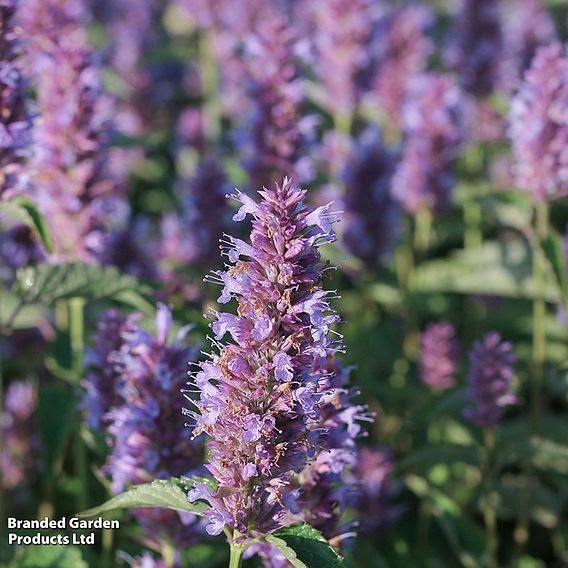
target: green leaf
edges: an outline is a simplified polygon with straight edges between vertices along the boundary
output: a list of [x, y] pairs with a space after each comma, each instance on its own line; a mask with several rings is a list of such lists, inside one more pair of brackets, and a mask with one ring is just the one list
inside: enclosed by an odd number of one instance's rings
[[307, 524], [300, 523], [281, 528], [264, 539], [275, 546], [286, 559], [296, 568], [339, 568], [344, 567], [343, 559], [337, 553], [319, 531]]
[[12, 200], [0, 203], [0, 214], [7, 216], [28, 226], [34, 231], [48, 253], [51, 253], [53, 249], [51, 235], [45, 219], [35, 204], [29, 199], [19, 196]]
[[564, 307], [568, 312], [568, 285], [567, 266], [563, 248], [562, 240], [558, 234], [551, 234], [541, 241], [541, 246], [546, 257], [552, 268]]
[[27, 303], [40, 303], [44, 305], [48, 305], [59, 299], [65, 299], [75, 297], [82, 297], [92, 299], [97, 299], [113, 296], [125, 290], [136, 290], [142, 293], [147, 293], [150, 289], [141, 283], [134, 277], [122, 274], [116, 267], [74, 262], [55, 265], [43, 264], [36, 267], [29, 267], [19, 270], [17, 276], [18, 290], [23, 301]]
[[[532, 254], [529, 246], [520, 239], [517, 240], [505, 240], [498, 242], [487, 242], [475, 249], [457, 251], [446, 258], [427, 261], [419, 265], [415, 270], [413, 287], [416, 292], [432, 293], [481, 294], [502, 296], [518, 299], [532, 299], [536, 293], [532, 274]], [[552, 283], [547, 281], [545, 296], [548, 301], [556, 301], [558, 297], [557, 287]]]
[[152, 483], [137, 485], [130, 488], [99, 506], [77, 514], [80, 517], [92, 517], [118, 509], [143, 508], [152, 508], [157, 507], [193, 513], [198, 515], [209, 509], [209, 505], [200, 502], [194, 503], [189, 503], [186, 493], [179, 487], [180, 480], [172, 479], [170, 480], [157, 480]]

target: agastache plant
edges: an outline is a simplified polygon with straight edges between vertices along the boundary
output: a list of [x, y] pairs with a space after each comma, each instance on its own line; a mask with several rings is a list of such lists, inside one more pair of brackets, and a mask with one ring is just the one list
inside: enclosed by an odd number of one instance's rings
[[[233, 220], [242, 221], [248, 214], [253, 217], [250, 242], [227, 236], [223, 250], [231, 264], [226, 271], [213, 272], [209, 280], [224, 286], [218, 302], [224, 304], [235, 298], [238, 313], [212, 312], [215, 353], [198, 367], [190, 383], [200, 395], [196, 402], [187, 394], [195, 408], [186, 411], [195, 421], [193, 436], [207, 434], [208, 461], [206, 466], [218, 484], [216, 491], [199, 482], [189, 493], [189, 501], [206, 500], [212, 507], [204, 513], [208, 534], [233, 531], [232, 544], [269, 534], [301, 514], [302, 489], [298, 485], [298, 474], [310, 465], [326, 442], [326, 407], [344, 391], [335, 382], [335, 369], [326, 362], [342, 349], [341, 338], [331, 327], [340, 320], [330, 306], [331, 293], [322, 289], [322, 278], [327, 268], [318, 251], [320, 245], [334, 241], [332, 227], [335, 217], [328, 205], [312, 209], [304, 204], [306, 192], [285, 179], [281, 185], [260, 191], [260, 204], [239, 191], [233, 197], [242, 204]], [[347, 409], [338, 421], [343, 423], [339, 430], [360, 428], [354, 423], [365, 410], [355, 407]], [[228, 343], [222, 342], [227, 332], [233, 340]], [[345, 400], [336, 407], [344, 408]]]
[[429, 73], [417, 77], [410, 88], [408, 98], [403, 110], [402, 124], [405, 141], [402, 156], [393, 179], [392, 188], [393, 195], [406, 211], [413, 214], [424, 208], [436, 213], [444, 211], [450, 205], [454, 180], [454, 168], [462, 138], [461, 117], [462, 112], [460, 91], [449, 75]]
[[[111, 436], [111, 452], [103, 470], [111, 476], [111, 487], [114, 492], [121, 492], [127, 485], [144, 483], [152, 480], [191, 475], [203, 460], [202, 444], [190, 438], [180, 409], [183, 399], [180, 390], [185, 381], [187, 362], [195, 358], [195, 350], [187, 347], [184, 337], [188, 330], [183, 328], [170, 343], [169, 336], [171, 329], [171, 312], [165, 305], [159, 305], [156, 320], [156, 335], [152, 334], [133, 323], [132, 317], [120, 320], [115, 312], [100, 333], [108, 332], [107, 345], [102, 345], [101, 353], [113, 345], [119, 347], [106, 355], [109, 366], [113, 367], [115, 400], [108, 401], [106, 390], [98, 398], [90, 397], [95, 403], [91, 418], [99, 418], [101, 405], [111, 405], [109, 411], [101, 417]], [[161, 534], [178, 545], [189, 544], [195, 540], [195, 517], [190, 514], [157, 509], [142, 509], [135, 512], [148, 537], [159, 543]], [[104, 389], [103, 380], [96, 383]], [[121, 339], [116, 343], [117, 330]]]
[[434, 390], [439, 391], [455, 387], [459, 349], [459, 345], [454, 327], [448, 322], [431, 323], [421, 335], [420, 368], [420, 378], [425, 385]]
[[95, 260], [100, 251], [105, 235], [111, 227], [123, 221], [128, 208], [122, 196], [124, 177], [116, 177], [110, 167], [112, 154], [108, 148], [111, 132], [112, 100], [103, 93], [99, 66], [87, 38], [88, 15], [82, 0], [23, 0], [20, 12], [22, 28], [27, 38], [26, 69], [36, 93], [38, 115], [34, 127], [34, 152], [29, 164], [32, 188], [30, 194], [45, 215], [52, 232], [56, 259], [79, 259], [89, 261]]
[[518, 93], [512, 101], [510, 119], [510, 133], [515, 161], [514, 175], [517, 186], [532, 193], [535, 203], [568, 194], [568, 127], [566, 119], [568, 115], [568, 57], [563, 46], [557, 41], [550, 45], [539, 49], [525, 75], [524, 80]]
[[250, 99], [249, 110], [245, 113], [237, 134], [238, 141], [243, 148], [243, 163], [255, 187], [268, 185], [272, 179], [282, 177], [285, 172], [293, 172], [294, 179], [305, 179], [309, 177], [309, 161], [300, 154], [309, 137], [312, 121], [310, 117], [301, 117], [300, 109], [304, 96], [304, 88], [294, 53], [296, 41], [293, 28], [284, 17], [272, 12], [257, 23], [255, 31], [245, 43], [243, 61], [245, 69], [245, 89]]
[[373, 90], [382, 110], [394, 124], [399, 125], [403, 105], [406, 98], [408, 89], [415, 77], [426, 70], [428, 60], [434, 49], [433, 43], [426, 33], [433, 23], [433, 14], [425, 6], [408, 6], [393, 12], [387, 17], [375, 40], [378, 50], [377, 61], [378, 69], [373, 82]]
[[517, 398], [512, 391], [511, 380], [513, 376], [516, 357], [511, 343], [503, 341], [500, 335], [495, 332], [491, 332], [475, 343], [469, 354], [468, 397], [472, 404], [465, 410], [464, 415], [470, 421], [484, 428], [494, 427], [501, 419], [503, 412], [503, 408], [516, 403]]
[[21, 174], [23, 161], [28, 156], [31, 137], [31, 120], [26, 107], [25, 92], [25, 84], [19, 60], [21, 49], [21, 36], [15, 24], [15, 17], [17, 4], [16, 0], [0, 0], [0, 51], [1, 55], [0, 64], [0, 197], [4, 196], [9, 190], [21, 189], [23, 182]]

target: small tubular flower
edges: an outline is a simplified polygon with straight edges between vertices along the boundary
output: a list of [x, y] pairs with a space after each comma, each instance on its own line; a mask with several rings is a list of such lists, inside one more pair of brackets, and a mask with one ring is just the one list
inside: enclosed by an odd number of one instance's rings
[[421, 335], [420, 370], [420, 376], [423, 383], [433, 390], [445, 390], [455, 386], [459, 349], [459, 345], [454, 327], [448, 322], [431, 323]]
[[[247, 537], [270, 533], [287, 522], [290, 516], [300, 512], [300, 492], [295, 482], [298, 475], [316, 455], [326, 434], [319, 427], [328, 398], [340, 393], [332, 386], [326, 390], [325, 385], [332, 381], [333, 369], [323, 369], [325, 361], [341, 348], [340, 336], [335, 337], [332, 327], [339, 319], [330, 307], [330, 293], [323, 290], [321, 280], [326, 268], [317, 249], [320, 245], [334, 240], [332, 228], [335, 217], [328, 205], [312, 209], [304, 204], [306, 192], [295, 187], [286, 177], [282, 185], [260, 191], [260, 204], [241, 192], [233, 196], [242, 205], [233, 219], [240, 221], [250, 214], [253, 218], [250, 243], [228, 236], [223, 250], [231, 264], [227, 271], [213, 272], [209, 280], [224, 286], [218, 301], [223, 304], [236, 297], [238, 314], [213, 312], [214, 345], [219, 349], [207, 361], [200, 363], [190, 383], [201, 393], [197, 401], [188, 396], [194, 408], [186, 411], [195, 421], [193, 435], [208, 434], [208, 462], [206, 466], [218, 483], [217, 492], [199, 484], [189, 494], [190, 500], [203, 499], [210, 503], [207, 532], [218, 535], [226, 524]], [[227, 334], [233, 341], [224, 344]]]
[[514, 371], [513, 367], [516, 361], [516, 357], [511, 343], [503, 341], [500, 335], [495, 332], [490, 332], [481, 340], [475, 343], [469, 355], [468, 394], [468, 398], [473, 404], [465, 410], [464, 415], [467, 419], [480, 426], [486, 428], [494, 427], [502, 417], [503, 407], [517, 403], [517, 397], [511, 392], [511, 381]]
[[541, 48], [537, 52], [518, 92], [511, 103], [510, 124], [510, 137], [512, 141], [515, 164], [514, 175], [517, 186], [531, 192], [536, 202], [568, 194], [568, 58], [562, 45], [558, 42], [553, 42], [550, 46]]

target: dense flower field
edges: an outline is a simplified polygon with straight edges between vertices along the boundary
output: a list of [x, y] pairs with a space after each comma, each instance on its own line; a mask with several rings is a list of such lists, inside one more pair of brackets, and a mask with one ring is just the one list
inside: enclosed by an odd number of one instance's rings
[[[568, 98], [567, 3], [555, 0], [0, 0], [0, 457], [0, 565], [12, 568], [215, 567], [315, 568], [498, 567], [531, 568], [568, 566]], [[74, 539], [52, 544], [59, 526], [29, 531], [5, 520], [72, 519], [95, 520], [94, 543]], [[61, 535], [82, 534], [69, 523]]]

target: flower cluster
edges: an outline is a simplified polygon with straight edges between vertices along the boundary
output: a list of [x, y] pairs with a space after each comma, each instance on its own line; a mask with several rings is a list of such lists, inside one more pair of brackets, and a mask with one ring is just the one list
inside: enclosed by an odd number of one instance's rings
[[[197, 484], [189, 493], [190, 500], [205, 499], [212, 505], [206, 514], [208, 534], [219, 534], [227, 524], [246, 536], [267, 534], [285, 523], [288, 516], [300, 513], [301, 492], [295, 484], [296, 474], [304, 469], [325, 442], [325, 432], [318, 426], [325, 417], [325, 410], [341, 392], [332, 384], [334, 373], [325, 363], [341, 346], [340, 338], [333, 338], [332, 325], [338, 321], [329, 304], [330, 294], [322, 289], [321, 278], [326, 269], [320, 258], [317, 246], [334, 240], [330, 205], [312, 209], [304, 205], [305, 191], [295, 187], [285, 178], [283, 184], [260, 192], [260, 204], [240, 192], [233, 197], [243, 204], [233, 219], [241, 222], [249, 213], [253, 218], [250, 242], [228, 237], [224, 251], [232, 265], [227, 271], [213, 273], [210, 280], [224, 285], [218, 302], [225, 303], [236, 297], [238, 305], [237, 314], [216, 311], [211, 326], [219, 352], [198, 366], [192, 381], [201, 395], [197, 401], [187, 396], [197, 409], [185, 411], [195, 419], [194, 436], [205, 433], [210, 437], [207, 468], [218, 482], [218, 491], [213, 491], [203, 484]], [[354, 425], [360, 410], [352, 408], [345, 410], [344, 423]], [[234, 341], [226, 344], [221, 341], [228, 332]]]
[[515, 181], [520, 188], [530, 191], [536, 201], [568, 194], [568, 58], [562, 45], [557, 41], [549, 46], [540, 48], [535, 56], [518, 93], [512, 101], [510, 119], [510, 132], [515, 160]]
[[17, 4], [17, 0], [0, 0], [0, 51], [1, 55], [0, 64], [0, 196], [4, 195], [7, 191], [21, 188], [22, 184], [21, 173], [21, 167], [23, 159], [28, 156], [31, 133], [31, 121], [26, 108], [24, 80], [18, 59], [20, 52], [20, 46], [21, 38], [14, 21]]
[[430, 56], [433, 52], [433, 42], [426, 34], [433, 22], [433, 15], [425, 6], [408, 6], [391, 13], [386, 20], [384, 34], [380, 34], [376, 41], [379, 52], [377, 59], [378, 69], [374, 81], [373, 88], [382, 110], [395, 124], [399, 124], [403, 104], [406, 98], [408, 87], [416, 76], [425, 71]]
[[461, 10], [459, 14], [453, 43], [448, 53], [448, 61], [461, 77], [462, 85], [466, 91], [478, 97], [484, 97], [493, 93], [499, 77], [500, 65], [503, 46], [503, 34], [500, 4], [497, 0], [462, 0]]
[[268, 185], [272, 179], [282, 177], [285, 172], [292, 172], [295, 179], [305, 179], [310, 176], [306, 157], [301, 158], [301, 151], [309, 135], [310, 117], [301, 117], [299, 106], [303, 99], [303, 82], [299, 77], [294, 52], [295, 38], [291, 27], [285, 18], [276, 13], [259, 21], [256, 30], [245, 43], [244, 49], [245, 85], [250, 102], [248, 112], [244, 113], [241, 126], [237, 132], [239, 146], [243, 148], [243, 162], [253, 185], [257, 187]]
[[410, 88], [408, 98], [403, 110], [402, 123], [405, 140], [401, 160], [393, 179], [392, 189], [393, 195], [407, 212], [415, 213], [422, 208], [428, 208], [435, 212], [443, 211], [450, 203], [454, 180], [453, 170], [462, 136], [461, 119], [461, 93], [448, 75], [429, 73], [416, 78]]
[[[103, 470], [111, 476], [111, 487], [114, 492], [120, 492], [129, 484], [137, 484], [159, 479], [191, 475], [202, 461], [202, 446], [189, 437], [181, 409], [183, 402], [181, 388], [185, 381], [187, 362], [195, 357], [195, 351], [184, 344], [186, 329], [182, 329], [171, 343], [167, 342], [171, 326], [171, 311], [163, 305], [159, 305], [156, 321], [156, 335], [154, 336], [137, 325], [138, 314], [126, 318], [114, 309], [104, 315], [100, 325], [95, 347], [89, 352], [86, 363], [89, 369], [85, 383], [87, 392], [84, 404], [89, 425], [96, 430], [104, 426], [110, 434], [111, 451]], [[164, 510], [136, 510], [135, 515], [149, 537], [157, 542], [164, 536], [179, 545], [191, 543], [195, 538], [195, 516]]]
[[37, 391], [31, 383], [23, 381], [19, 381], [11, 383], [6, 390], [1, 424], [3, 441], [1, 461], [2, 465], [2, 491], [11, 490], [28, 483], [38, 464], [39, 442], [35, 426], [37, 401]]
[[122, 221], [128, 209], [121, 196], [123, 180], [110, 171], [111, 157], [107, 149], [111, 131], [110, 126], [111, 100], [103, 94], [99, 70], [88, 42], [87, 33], [88, 14], [81, 0], [24, 0], [21, 7], [22, 28], [28, 40], [26, 56], [27, 72], [36, 91], [38, 115], [34, 128], [34, 151], [30, 166], [32, 181], [31, 194], [47, 219], [53, 236], [56, 257], [92, 260], [97, 257], [103, 238], [109, 227]]
[[373, 20], [373, 4], [368, 0], [319, 0], [311, 4], [314, 27], [312, 40], [315, 57], [314, 68], [324, 92], [325, 103], [330, 112], [336, 116], [346, 115], [352, 112], [360, 97], [360, 84], [361, 74], [370, 62], [368, 44], [372, 36]]
[[347, 250], [371, 268], [375, 269], [379, 267], [386, 253], [390, 252], [396, 240], [399, 212], [390, 192], [397, 156], [396, 152], [388, 149], [383, 144], [380, 135], [375, 131], [368, 131], [362, 137], [361, 143], [355, 148], [353, 157], [349, 161], [343, 176], [345, 192], [341, 199], [341, 208], [344, 212], [340, 227], [342, 242]]
[[512, 3], [509, 7], [510, 12], [504, 26], [504, 46], [503, 77], [501, 81], [507, 92], [513, 92], [517, 89], [525, 71], [529, 67], [536, 52], [541, 47], [551, 44], [556, 39], [556, 32], [553, 19], [541, 0], [526, 0], [521, 3]]
[[511, 391], [511, 379], [514, 372], [513, 367], [516, 361], [516, 357], [511, 343], [502, 341], [501, 336], [495, 332], [490, 332], [481, 340], [475, 343], [469, 355], [468, 398], [474, 405], [465, 410], [464, 415], [467, 419], [482, 427], [489, 428], [495, 426], [501, 418], [503, 407], [517, 403], [517, 398]]
[[421, 335], [420, 370], [420, 376], [423, 383], [430, 388], [436, 390], [443, 390], [451, 388], [455, 385], [457, 366], [459, 354], [459, 346], [454, 326], [447, 322], [431, 323]]
[[125, 341], [124, 333], [132, 332], [139, 316], [135, 315], [126, 316], [116, 309], [111, 309], [103, 314], [98, 324], [98, 332], [94, 338], [93, 345], [87, 350], [83, 364], [87, 371], [86, 377], [83, 384], [85, 388], [85, 395], [83, 401], [83, 407], [86, 413], [86, 422], [91, 429], [98, 431], [107, 426], [109, 421], [108, 412], [121, 401], [117, 388], [120, 374], [115, 367], [113, 359], [114, 354], [119, 351]]

